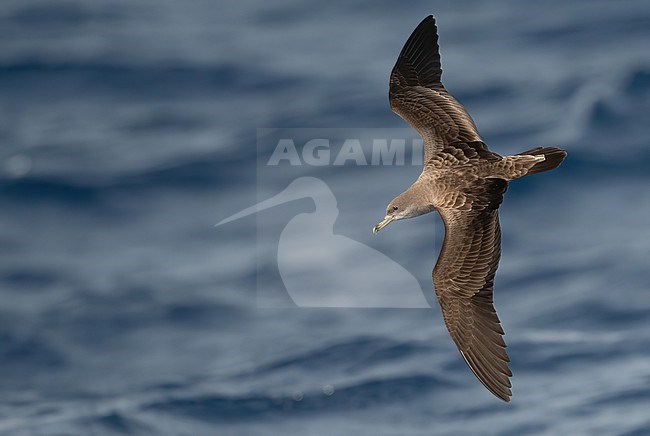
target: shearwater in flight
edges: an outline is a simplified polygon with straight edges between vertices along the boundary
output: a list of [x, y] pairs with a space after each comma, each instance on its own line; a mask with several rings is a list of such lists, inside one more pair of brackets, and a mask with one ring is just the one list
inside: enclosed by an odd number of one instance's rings
[[392, 110], [417, 130], [424, 143], [423, 172], [408, 189], [390, 202], [384, 219], [372, 229], [376, 233], [394, 220], [414, 217], [437, 210], [444, 222], [445, 234], [443, 245], [432, 274], [433, 281], [445, 324], [467, 365], [490, 392], [507, 403], [512, 395], [506, 347], [500, 322], [493, 305], [493, 283], [500, 257], [500, 232], [498, 209], [510, 180], [556, 168], [566, 156], [566, 152], [556, 147], [535, 148], [516, 155], [503, 157], [489, 150], [479, 135], [472, 119], [464, 107], [448, 93], [442, 84], [437, 30], [434, 18], [428, 15], [418, 26], [407, 41], [399, 56], [390, 76], [389, 100]]

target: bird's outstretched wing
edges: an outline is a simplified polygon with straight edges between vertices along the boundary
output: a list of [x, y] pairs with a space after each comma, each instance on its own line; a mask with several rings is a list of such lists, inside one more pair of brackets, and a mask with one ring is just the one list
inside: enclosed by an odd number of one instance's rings
[[502, 337], [504, 333], [493, 305], [493, 282], [500, 257], [500, 230], [498, 216], [498, 210], [508, 183], [501, 179], [475, 179], [461, 189], [465, 198], [463, 209], [443, 208], [438, 209], [445, 225], [445, 236], [442, 249], [433, 272], [435, 290], [441, 306], [444, 320], [451, 336], [469, 367], [490, 392], [507, 402], [511, 395], [510, 371], [507, 365], [509, 359], [505, 350], [506, 345]]
[[442, 73], [439, 53], [437, 29], [434, 17], [428, 16], [417, 27], [407, 41], [398, 58], [390, 77], [389, 99], [392, 110], [416, 129], [424, 141], [424, 164], [435, 153], [451, 143], [461, 141], [481, 141], [480, 136], [472, 119], [464, 107], [446, 91], [441, 82]]

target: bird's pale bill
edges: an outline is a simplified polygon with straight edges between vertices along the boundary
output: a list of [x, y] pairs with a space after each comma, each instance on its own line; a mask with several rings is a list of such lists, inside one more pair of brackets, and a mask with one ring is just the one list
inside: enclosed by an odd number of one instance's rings
[[396, 218], [393, 216], [386, 216], [382, 221], [375, 226], [374, 226], [372, 230], [374, 235], [375, 234], [380, 231], [380, 230], [386, 226]]

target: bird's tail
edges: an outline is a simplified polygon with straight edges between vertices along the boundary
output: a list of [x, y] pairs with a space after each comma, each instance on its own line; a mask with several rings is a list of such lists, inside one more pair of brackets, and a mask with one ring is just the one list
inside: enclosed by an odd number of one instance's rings
[[520, 153], [517, 155], [536, 156], [545, 156], [544, 160], [536, 164], [527, 171], [526, 175], [539, 173], [551, 170], [557, 168], [562, 162], [567, 155], [566, 151], [556, 147], [536, 147], [536, 148]]

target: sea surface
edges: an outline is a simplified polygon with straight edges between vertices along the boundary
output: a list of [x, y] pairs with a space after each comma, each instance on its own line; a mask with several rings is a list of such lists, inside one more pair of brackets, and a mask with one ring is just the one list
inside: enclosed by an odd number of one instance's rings
[[[650, 4], [645, 0], [611, 1], [332, 1], [4, 0], [0, 3], [0, 435], [649, 435], [650, 428]], [[431, 308], [305, 308], [292, 303], [279, 279], [278, 237], [294, 216], [317, 209], [307, 196], [215, 228], [217, 222], [285, 189], [287, 172], [267, 168], [259, 181], [258, 129], [403, 129], [409, 127], [389, 110], [388, 75], [409, 32], [429, 13], [437, 16], [445, 86], [470, 110], [486, 143], [502, 155], [542, 145], [561, 145], [570, 155], [558, 170], [512, 182], [502, 206], [503, 255], [495, 286], [495, 303], [505, 330], [513, 375], [513, 400], [505, 405], [484, 389], [462, 361], [442, 322], [430, 278], [442, 237], [441, 220], [433, 215], [393, 224], [374, 237], [369, 229], [382, 218], [387, 203], [418, 176], [416, 166], [301, 166], [298, 175], [322, 179], [337, 198], [338, 216], [332, 232], [387, 255], [415, 277]], [[364, 262], [365, 276], [380, 291], [390, 280], [387, 270]], [[327, 241], [306, 236], [307, 253], [317, 253]], [[337, 269], [345, 282], [357, 263], [353, 257]], [[305, 277], [305, 286], [326, 286], [320, 279]], [[267, 296], [285, 295], [282, 304], [268, 304]], [[350, 293], [364, 281], [349, 280]]]

